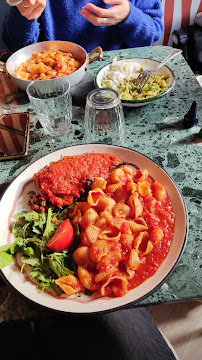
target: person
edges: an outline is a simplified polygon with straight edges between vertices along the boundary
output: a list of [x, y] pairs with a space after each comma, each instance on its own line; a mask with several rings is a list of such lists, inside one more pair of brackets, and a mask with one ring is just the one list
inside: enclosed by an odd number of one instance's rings
[[84, 47], [87, 52], [90, 52], [99, 45], [104, 50], [115, 50], [128, 47], [129, 48], [145, 46], [150, 46], [161, 37], [163, 30], [161, 0], [93, 0], [92, 3], [86, 3], [86, 0], [77, 1], [59, 0], [25, 0], [21, 1], [11, 0], [7, 0], [10, 5], [18, 3], [16, 6], [11, 6], [8, 15], [5, 17], [2, 28], [2, 39], [9, 50], [13, 52], [25, 46], [42, 41], [59, 40], [74, 42]]

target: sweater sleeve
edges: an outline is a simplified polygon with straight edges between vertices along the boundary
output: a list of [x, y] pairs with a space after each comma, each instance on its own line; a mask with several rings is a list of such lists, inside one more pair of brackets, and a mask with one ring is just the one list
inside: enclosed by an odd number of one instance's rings
[[15, 7], [11, 7], [9, 12], [4, 21], [2, 27], [2, 38], [5, 44], [10, 51], [14, 52], [23, 47], [29, 45], [38, 41], [39, 33], [39, 23], [35, 20], [29, 20], [22, 16]]
[[148, 46], [152, 45], [156, 41], [160, 39], [163, 33], [164, 26], [161, 20], [163, 14], [161, 8], [161, 1], [159, 0], [148, 1], [144, 0], [136, 0], [134, 5], [132, 1], [130, 3], [130, 11], [129, 15], [126, 20], [121, 23], [117, 25], [117, 27], [127, 47]]

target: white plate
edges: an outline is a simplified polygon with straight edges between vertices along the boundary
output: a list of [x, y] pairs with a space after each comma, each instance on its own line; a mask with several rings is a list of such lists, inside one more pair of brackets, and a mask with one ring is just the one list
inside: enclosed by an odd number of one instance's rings
[[175, 268], [182, 254], [186, 242], [188, 225], [186, 208], [181, 194], [172, 180], [167, 173], [149, 158], [139, 153], [126, 148], [107, 145], [93, 145], [82, 145], [69, 147], [52, 153], [38, 160], [32, 164], [26, 169], [13, 181], [4, 194], [0, 203], [0, 217], [1, 221], [0, 226], [0, 246], [14, 240], [13, 236], [10, 231], [11, 227], [13, 214], [19, 211], [26, 210], [30, 210], [27, 204], [29, 191], [34, 191], [38, 192], [32, 178], [34, 173], [37, 172], [52, 161], [57, 161], [61, 156], [70, 155], [77, 155], [89, 152], [111, 153], [120, 156], [123, 160], [134, 164], [141, 168], [146, 168], [151, 176], [162, 184], [166, 188], [172, 203], [173, 209], [176, 215], [174, 236], [172, 245], [166, 258], [155, 274], [150, 278], [136, 288], [128, 292], [125, 296], [118, 298], [101, 297], [94, 300], [87, 296], [76, 298], [72, 296], [62, 299], [45, 292], [38, 293], [36, 287], [31, 281], [27, 281], [14, 262], [2, 269], [1, 273], [6, 281], [10, 285], [27, 298], [36, 303], [45, 307], [64, 312], [77, 313], [90, 313], [107, 311], [118, 308], [130, 303], [135, 303], [150, 295], [163, 284]]
[[[146, 105], [152, 102], [153, 101], [158, 99], [170, 92], [173, 87], [174, 87], [175, 83], [175, 79], [174, 74], [170, 68], [165, 65], [160, 68], [160, 69], [156, 71], [156, 74], [166, 75], [169, 74], [168, 84], [168, 88], [163, 92], [158, 95], [154, 96], [150, 98], [139, 100], [121, 100], [122, 104], [123, 105], [129, 107], [138, 107]], [[144, 70], [151, 70], [155, 68], [159, 63], [160, 62], [151, 59], [135, 58], [133, 59], [128, 59], [126, 60], [136, 62], [138, 63], [142, 66]], [[95, 84], [98, 88], [102, 88], [101, 84], [101, 80], [103, 76], [109, 68], [110, 64], [100, 70], [97, 75], [95, 79]]]

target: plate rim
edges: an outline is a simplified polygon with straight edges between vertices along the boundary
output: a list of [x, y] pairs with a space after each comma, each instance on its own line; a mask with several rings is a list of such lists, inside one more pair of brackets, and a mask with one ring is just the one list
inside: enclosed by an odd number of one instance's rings
[[[185, 248], [188, 239], [189, 223], [188, 213], [186, 204], [182, 193], [175, 181], [171, 177], [166, 170], [150, 157], [136, 150], [131, 149], [130, 147], [113, 145], [95, 143], [95, 144], [88, 143], [86, 144], [76, 144], [65, 148], [59, 149], [45, 155], [33, 162], [27, 167], [20, 172], [9, 184], [7, 188], [3, 190], [0, 200], [0, 204], [5, 194], [9, 189], [12, 184], [17, 181], [18, 177], [26, 171], [30, 167], [39, 160], [41, 160], [46, 157], [54, 153], [60, 152], [67, 149], [77, 147], [81, 148], [88, 146], [92, 146], [106, 147], [104, 146], [115, 148], [123, 149], [131, 151], [146, 158], [156, 165], [156, 166], [162, 170], [174, 185], [178, 192], [183, 205], [185, 216], [185, 232], [184, 237], [180, 251], [177, 258], [175, 262], [172, 266], [170, 270], [158, 284], [153, 288], [145, 294], [139, 297], [139, 298], [118, 306], [115, 305], [111, 308], [106, 309], [102, 310], [97, 310], [87, 312], [83, 311], [70, 311], [61, 309], [57, 309], [47, 305], [42, 304], [30, 298], [26, 295], [21, 292], [13, 285], [9, 281], [4, 273], [2, 269], [0, 269], [0, 275], [8, 286], [15, 291], [21, 296], [26, 299], [28, 299], [31, 303], [36, 304], [42, 308], [65, 314], [82, 314], [89, 315], [105, 313], [114, 311], [133, 306], [139, 303], [151, 295], [159, 289], [166, 281], [175, 270], [181, 258]], [[144, 306], [143, 304], [138, 306]], [[164, 262], [166, 258], [162, 261]], [[161, 267], [162, 263], [161, 265], [157, 270]]]
[[[176, 82], [176, 77], [173, 71], [169, 66], [165, 65], [162, 66], [165, 67], [171, 72], [173, 79], [172, 84], [163, 92], [162, 92], [159, 94], [149, 98], [138, 100], [125, 100], [121, 99], [121, 102], [125, 105], [127, 104], [131, 106], [134, 104], [136, 105], [146, 103], [148, 103], [158, 99], [165, 95], [172, 90]], [[110, 63], [106, 65], [98, 71], [98, 72], [94, 80], [95, 86], [98, 88], [103, 88], [98, 85], [97, 77], [98, 78], [100, 72], [104, 70], [105, 68], [111, 64], [113, 63], [111, 61]], [[133, 60], [137, 59], [144, 60], [149, 60], [153, 61], [157, 63], [157, 65], [160, 64], [160, 61], [149, 58], [141, 58], [137, 57], [135, 58], [125, 59], [119, 60], [117, 61], [128, 60]]]

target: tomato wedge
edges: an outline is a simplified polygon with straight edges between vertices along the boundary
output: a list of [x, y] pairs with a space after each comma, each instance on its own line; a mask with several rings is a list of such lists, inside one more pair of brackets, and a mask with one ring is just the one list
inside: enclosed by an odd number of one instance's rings
[[49, 249], [55, 252], [59, 252], [62, 251], [70, 246], [74, 238], [74, 230], [68, 218], [61, 223], [54, 234], [51, 238], [46, 245]]

